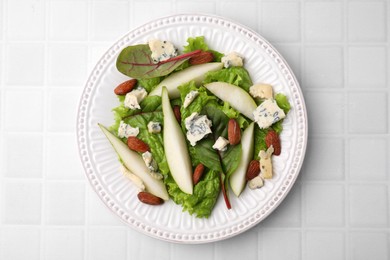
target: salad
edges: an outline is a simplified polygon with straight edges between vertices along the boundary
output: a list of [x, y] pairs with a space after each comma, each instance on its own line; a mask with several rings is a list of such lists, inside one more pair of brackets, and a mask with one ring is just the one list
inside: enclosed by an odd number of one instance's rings
[[118, 71], [128, 76], [128, 80], [115, 87], [114, 94], [118, 97], [119, 105], [113, 109], [114, 117], [114, 124], [107, 128], [98, 124], [115, 149], [121, 163], [121, 172], [130, 179], [139, 190], [138, 198], [141, 202], [151, 205], [159, 205], [170, 199], [190, 214], [200, 218], [209, 217], [221, 193], [228, 209], [235, 208], [230, 202], [229, 196], [239, 196], [245, 188], [252, 189], [261, 188], [266, 180], [273, 178], [272, 157], [280, 155], [282, 151], [279, 136], [283, 129], [283, 121], [291, 108], [286, 96], [281, 93], [274, 93], [271, 85], [264, 83], [253, 83], [249, 74], [245, 67], [245, 59], [235, 52], [224, 54], [209, 48], [203, 36], [187, 38], [187, 44], [181, 52], [170, 42], [154, 39], [145, 44], [125, 47], [118, 56], [116, 64]]

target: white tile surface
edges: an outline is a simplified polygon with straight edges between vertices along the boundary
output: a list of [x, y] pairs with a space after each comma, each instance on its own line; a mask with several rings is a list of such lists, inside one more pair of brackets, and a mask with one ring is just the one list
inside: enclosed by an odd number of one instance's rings
[[[188, 0], [70, 0], [2, 0], [0, 4], [0, 259], [12, 260], [33, 259], [73, 259], [77, 260], [122, 259], [275, 259], [321, 259], [380, 260], [390, 259], [389, 174], [390, 136], [390, 94], [390, 2], [386, 0], [277, 0], [201, 0], [196, 2]], [[170, 14], [204, 12], [228, 17], [260, 33], [276, 47], [288, 62], [300, 82], [306, 101], [309, 123], [309, 136], [306, 158], [297, 182], [285, 200], [267, 219], [249, 231], [228, 240], [204, 245], [187, 245], [173, 244], [149, 237], [130, 229], [108, 210], [89, 186], [80, 163], [76, 144], [75, 127], [78, 100], [89, 72], [104, 52], [122, 35], [148, 21]]]

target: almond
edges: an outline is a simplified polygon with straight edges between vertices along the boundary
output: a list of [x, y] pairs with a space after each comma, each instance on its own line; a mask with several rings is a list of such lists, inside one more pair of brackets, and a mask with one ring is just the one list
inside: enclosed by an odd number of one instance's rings
[[279, 136], [274, 130], [270, 130], [266, 135], [265, 140], [267, 147], [267, 148], [271, 146], [272, 145], [274, 149], [273, 155], [280, 155], [281, 151], [281, 144]]
[[150, 151], [150, 149], [148, 145], [140, 139], [139, 138], [130, 136], [129, 138], [128, 136], [127, 143], [128, 147], [132, 150], [143, 153], [147, 151]]
[[173, 111], [176, 118], [179, 124], [181, 124], [181, 117], [180, 106], [176, 105], [174, 106], [173, 107]]
[[230, 144], [233, 145], [240, 143], [241, 137], [241, 132], [240, 127], [235, 119], [230, 119], [228, 123], [228, 139]]
[[160, 198], [150, 193], [146, 192], [139, 192], [137, 196], [140, 201], [146, 204], [153, 205], [159, 205], [163, 203], [164, 202], [163, 199]]
[[124, 82], [119, 85], [114, 89], [114, 93], [117, 95], [125, 95], [131, 91], [135, 86], [137, 83], [137, 79], [131, 79]]
[[214, 60], [214, 56], [213, 53], [207, 51], [203, 51], [198, 54], [194, 56], [189, 59], [189, 63], [192, 65], [197, 65], [206, 63], [210, 62]]
[[196, 166], [196, 167], [193, 174], [193, 184], [196, 185], [200, 180], [203, 174], [204, 170], [204, 165], [200, 163]]
[[260, 164], [258, 160], [252, 160], [249, 164], [246, 175], [246, 179], [247, 181], [251, 180], [257, 176], [259, 175], [260, 171]]

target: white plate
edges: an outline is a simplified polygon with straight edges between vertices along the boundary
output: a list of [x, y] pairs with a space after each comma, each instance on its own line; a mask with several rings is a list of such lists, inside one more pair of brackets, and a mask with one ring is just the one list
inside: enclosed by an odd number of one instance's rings
[[[88, 179], [93, 188], [106, 205], [121, 219], [131, 227], [153, 237], [178, 243], [204, 243], [229, 238], [251, 228], [268, 216], [286, 196], [296, 180], [304, 158], [307, 139], [307, 117], [303, 97], [298, 83], [290, 68], [278, 52], [262, 37], [250, 29], [224, 18], [207, 15], [175, 15], [150, 22], [130, 32], [114, 44], [103, 56], [90, 74], [80, 101], [77, 123], [78, 142], [81, 159]], [[228, 211], [221, 196], [209, 219], [200, 219], [183, 212], [181, 207], [170, 201], [161, 206], [155, 207], [140, 203], [137, 198], [137, 189], [119, 173], [119, 163], [113, 149], [96, 124], [101, 123], [109, 127], [113, 122], [112, 108], [119, 104], [113, 92], [114, 88], [127, 78], [117, 71], [115, 65], [116, 57], [123, 48], [129, 45], [145, 43], [152, 38], [169, 40], [177, 46], [185, 46], [187, 37], [203, 36], [211, 48], [224, 53], [235, 51], [243, 55], [245, 64], [254, 82], [265, 82], [273, 85], [275, 92], [281, 92], [288, 96], [292, 108], [284, 122], [284, 130], [281, 136], [283, 151], [280, 156], [274, 156], [274, 179], [266, 181], [264, 188], [253, 191], [247, 188], [238, 199], [230, 193], [232, 209]]]

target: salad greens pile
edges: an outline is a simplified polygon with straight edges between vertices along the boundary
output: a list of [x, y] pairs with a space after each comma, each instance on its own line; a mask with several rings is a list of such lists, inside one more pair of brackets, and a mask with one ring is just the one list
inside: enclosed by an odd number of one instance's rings
[[[119, 105], [113, 109], [115, 122], [110, 128], [113, 133], [117, 133], [121, 121], [139, 129], [139, 133], [137, 137], [149, 145], [153, 158], [157, 162], [159, 171], [164, 176], [163, 180], [169, 195], [174, 202], [182, 206], [183, 210], [198, 217], [209, 217], [222, 189], [228, 208], [230, 207], [227, 191], [229, 187], [228, 181], [231, 175], [237, 168], [242, 150], [241, 144], [228, 146], [226, 151], [221, 152], [211, 147], [220, 136], [227, 138], [227, 127], [229, 119], [234, 118], [238, 123], [242, 132], [252, 122], [228, 104], [218, 98], [201, 85], [212, 82], [224, 82], [236, 85], [248, 91], [253, 84], [248, 71], [243, 67], [229, 67], [216, 71], [208, 72], [200, 85], [196, 85], [193, 80], [178, 87], [181, 97], [171, 100], [171, 106], [180, 106], [181, 118], [181, 126], [184, 134], [186, 132], [185, 119], [195, 112], [207, 116], [212, 122], [212, 132], [194, 146], [187, 144], [192, 164], [194, 168], [201, 162], [205, 167], [205, 171], [199, 183], [194, 186], [193, 195], [182, 192], [170, 174], [169, 167], [165, 156], [162, 133], [149, 133], [147, 124], [151, 121], [159, 122], [164, 130], [161, 96], [147, 96], [140, 104], [140, 109], [132, 110], [124, 106], [124, 96], [118, 95]], [[152, 76], [142, 77], [146, 73], [145, 69], [139, 72], [138, 85], [142, 86], [149, 93], [165, 78], [173, 72], [179, 71], [191, 66], [187, 59], [178, 61], [169, 73], [152, 73]], [[264, 139], [268, 131], [273, 130], [280, 134], [282, 130], [282, 120], [267, 129], [261, 129], [255, 126], [255, 142], [253, 159], [259, 159], [258, 154], [260, 150], [267, 149]], [[192, 53], [200, 50], [212, 52], [216, 61], [220, 61], [224, 55], [214, 50], [210, 50], [203, 37], [196, 37], [187, 39], [187, 45], [183, 48], [183, 53]], [[274, 97], [279, 107], [287, 114], [290, 109], [290, 105], [285, 95], [277, 93]], [[191, 105], [186, 108], [182, 105], [187, 94], [193, 90], [198, 91], [199, 95], [192, 101]], [[128, 70], [130, 65], [119, 65], [118, 70]], [[137, 59], [148, 61], [146, 56]], [[148, 55], [150, 50], [144, 50]], [[255, 100], [260, 105], [261, 100]], [[126, 138], [121, 139], [126, 143]], [[124, 59], [121, 55], [118, 59]], [[162, 68], [166, 72], [168, 68]]]

